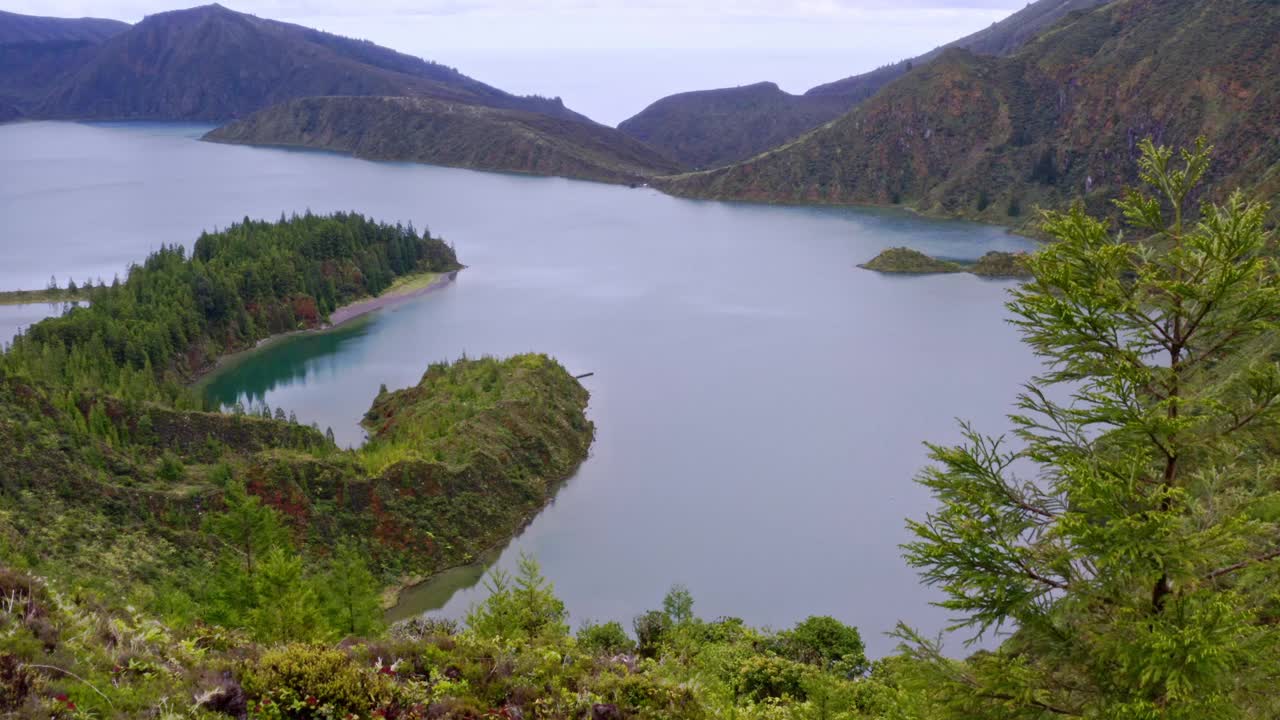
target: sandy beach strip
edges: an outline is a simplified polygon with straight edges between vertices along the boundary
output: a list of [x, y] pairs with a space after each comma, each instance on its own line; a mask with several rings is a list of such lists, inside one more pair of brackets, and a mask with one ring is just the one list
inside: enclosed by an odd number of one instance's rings
[[457, 270], [444, 273], [430, 273], [410, 277], [406, 280], [396, 283], [376, 297], [366, 298], [335, 309], [330, 315], [330, 321], [323, 329], [333, 328], [351, 320], [383, 308], [388, 307], [431, 292], [446, 286], [456, 280]]

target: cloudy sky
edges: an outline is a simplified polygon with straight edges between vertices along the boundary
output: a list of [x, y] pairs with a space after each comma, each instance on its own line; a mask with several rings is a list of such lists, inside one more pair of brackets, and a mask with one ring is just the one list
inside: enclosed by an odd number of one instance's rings
[[[659, 97], [675, 92], [772, 80], [792, 93], [918, 54], [991, 24], [1025, 5], [1027, 0], [357, 0], [220, 0], [232, 9], [362, 38], [454, 66], [476, 78], [514, 92], [562, 96], [569, 105], [604, 122], [615, 124]], [[107, 17], [135, 22], [147, 14], [199, 4], [202, 0], [0, 0], [0, 9], [27, 14]]]

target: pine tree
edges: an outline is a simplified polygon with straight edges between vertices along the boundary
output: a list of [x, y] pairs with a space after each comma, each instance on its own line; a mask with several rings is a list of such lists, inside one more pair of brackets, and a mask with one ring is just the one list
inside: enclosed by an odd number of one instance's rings
[[262, 642], [275, 643], [297, 642], [321, 639], [328, 634], [320, 603], [312, 584], [306, 580], [302, 558], [276, 545], [264, 556], [259, 570], [254, 576], [255, 595], [261, 601], [249, 613], [249, 625], [255, 637]]
[[322, 597], [329, 625], [343, 634], [357, 636], [369, 636], [376, 633], [381, 627], [380, 585], [372, 573], [359, 550], [349, 543], [342, 543], [337, 549], [325, 572], [321, 575], [317, 586], [318, 594]]
[[[1020, 413], [1013, 418], [1018, 448], [965, 427], [966, 443], [955, 447], [930, 446], [934, 464], [920, 479], [943, 505], [921, 522], [913, 522], [907, 557], [947, 598], [941, 603], [978, 634], [1003, 626], [1015, 632], [996, 652], [978, 654], [962, 665], [942, 658], [936, 646], [904, 630], [915, 654], [931, 663], [930, 686], [956, 718], [1094, 717], [1175, 720], [1278, 716], [1274, 671], [1280, 664], [1280, 498], [1276, 438], [1280, 436], [1280, 289], [1264, 223], [1268, 208], [1237, 195], [1192, 217], [1189, 198], [1208, 166], [1209, 151], [1201, 143], [1175, 166], [1171, 151], [1144, 142], [1141, 178], [1160, 193], [1158, 199], [1133, 192], [1117, 204], [1141, 239], [1124, 238], [1080, 210], [1048, 215], [1045, 228], [1057, 240], [1028, 260], [1035, 278], [1014, 293], [1009, 307], [1026, 343], [1046, 362], [1046, 369], [1019, 398]], [[1032, 478], [1019, 473], [1022, 464], [1037, 468]]]
[[489, 596], [481, 603], [473, 607], [467, 617], [467, 626], [482, 637], [499, 638], [520, 643], [562, 638], [568, 634], [567, 615], [563, 602], [556, 597], [552, 586], [541, 573], [540, 567], [535, 559], [522, 553], [515, 578], [501, 568], [492, 571], [484, 584]]
[[243, 484], [231, 483], [227, 489], [224, 497], [225, 511], [209, 518], [208, 525], [210, 530], [225, 541], [236, 554], [247, 575], [252, 576], [256, 570], [256, 561], [272, 548], [288, 544], [288, 537], [277, 511], [263, 504], [259, 498], [247, 492]]

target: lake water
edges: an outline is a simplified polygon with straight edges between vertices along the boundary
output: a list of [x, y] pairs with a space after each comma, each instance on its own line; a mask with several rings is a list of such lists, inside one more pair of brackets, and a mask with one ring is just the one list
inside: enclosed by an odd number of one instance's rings
[[[932, 502], [911, 480], [926, 459], [922, 441], [955, 441], [957, 416], [998, 431], [1013, 396], [1038, 365], [1003, 319], [1007, 284], [968, 276], [888, 277], [855, 268], [885, 247], [906, 245], [951, 258], [974, 258], [991, 249], [1025, 249], [1026, 242], [993, 227], [922, 219], [892, 211], [759, 206], [674, 199], [650, 190], [404, 164], [366, 162], [328, 154], [213, 145], [195, 141], [203, 127], [38, 123], [0, 126], [0, 287], [43, 287], [50, 277], [109, 277], [164, 243], [190, 244], [201, 229], [287, 212], [353, 209], [387, 221], [411, 221], [454, 242], [465, 269], [453, 285], [335, 331], [287, 339], [233, 365], [208, 386], [218, 400], [264, 402], [333, 429], [342, 443], [359, 442], [357, 422], [383, 382], [393, 388], [414, 384], [431, 361], [534, 350], [555, 355], [573, 373], [595, 372], [586, 381], [598, 434], [590, 459], [497, 562], [509, 568], [521, 551], [536, 555], [578, 624], [586, 618], [623, 621], [658, 604], [672, 582], [689, 586], [701, 616], [735, 615], [757, 625], [787, 626], [810, 614], [831, 614], [860, 627], [874, 654], [893, 648], [885, 633], [900, 619], [934, 633], [947, 619], [899, 556], [906, 517], [922, 517]], [[472, 585], [479, 573], [467, 569], [410, 596], [409, 603], [457, 616], [481, 595]]]

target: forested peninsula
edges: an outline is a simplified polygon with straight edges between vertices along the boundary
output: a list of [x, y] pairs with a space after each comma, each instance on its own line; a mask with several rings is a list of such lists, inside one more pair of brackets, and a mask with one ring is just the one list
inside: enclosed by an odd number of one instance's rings
[[340, 550], [368, 576], [367, 591], [374, 600], [383, 589], [469, 560], [513, 535], [585, 458], [594, 430], [584, 415], [588, 394], [557, 362], [543, 355], [472, 359], [430, 366], [417, 387], [378, 395], [367, 418], [371, 440], [361, 450], [342, 451], [318, 428], [301, 425], [283, 410], [208, 409], [187, 382], [222, 356], [279, 333], [321, 326], [337, 306], [376, 294], [404, 277], [459, 268], [451, 247], [431, 235], [342, 213], [244, 222], [199, 237], [189, 258], [179, 245], [160, 249], [112, 285], [92, 288], [89, 304], [35, 324], [0, 356], [0, 510], [11, 533], [3, 539], [6, 559], [81, 589], [115, 593], [159, 612], [176, 611], [190, 620], [261, 629], [278, 590], [254, 591], [257, 574], [275, 560], [308, 577], [322, 577]]

